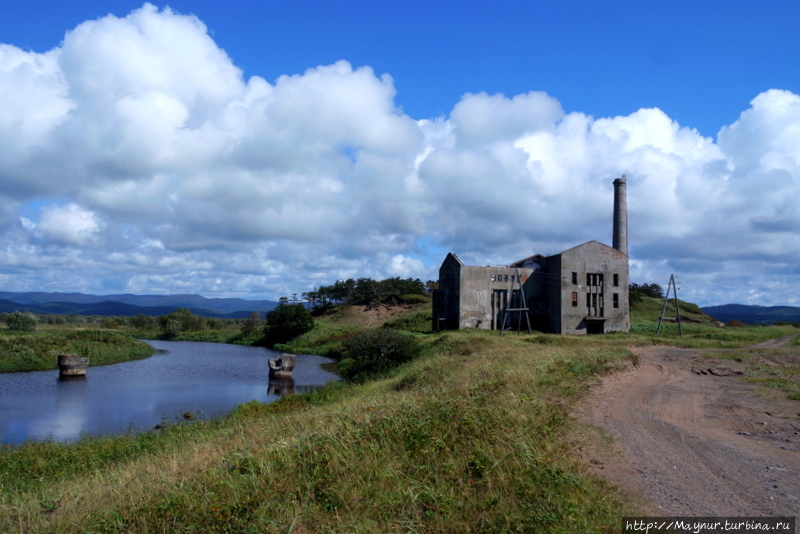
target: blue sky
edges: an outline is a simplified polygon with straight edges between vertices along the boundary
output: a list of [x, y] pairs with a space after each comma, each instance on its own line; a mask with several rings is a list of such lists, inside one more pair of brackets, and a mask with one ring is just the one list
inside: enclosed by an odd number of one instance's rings
[[440, 255], [450, 249], [474, 264], [503, 264], [534, 253], [554, 253], [589, 239], [610, 243], [610, 180], [626, 172], [630, 183], [632, 280], [665, 284], [671, 272], [681, 275], [684, 297], [706, 305], [733, 302], [800, 305], [795, 288], [800, 251], [798, 214], [800, 95], [800, 5], [796, 2], [406, 2], [389, 6], [371, 2], [174, 2], [149, 6], [127, 2], [82, 2], [78, 5], [35, 1], [4, 6], [0, 29], [0, 120], [0, 185], [5, 241], [0, 248], [0, 289], [140, 293], [197, 292], [205, 295], [276, 298], [349, 276], [411, 276], [435, 279]]
[[[579, 111], [600, 117], [628, 114], [638, 108], [658, 107], [682, 125], [698, 129], [703, 135], [715, 136], [721, 126], [733, 122], [752, 97], [769, 88], [797, 90], [800, 83], [800, 38], [800, 4], [794, 1], [752, 2], [737, 1], [609, 2], [449, 2], [407, 1], [393, 6], [369, 1], [320, 2], [308, 0], [291, 2], [237, 2], [224, 6], [212, 1], [175, 1], [165, 4], [180, 13], [197, 15], [207, 26], [216, 42], [248, 76], [259, 75], [268, 80], [345, 59], [355, 66], [370, 65], [378, 74], [389, 73], [395, 80], [398, 104], [415, 119], [445, 115], [465, 92], [503, 93], [508, 96], [533, 90], [544, 91], [558, 98], [566, 111]], [[68, 29], [110, 13], [121, 17], [142, 5], [135, 2], [84, 1], [77, 4], [34, 1], [4, 5], [0, 29], [0, 41], [40, 53], [59, 45]]]

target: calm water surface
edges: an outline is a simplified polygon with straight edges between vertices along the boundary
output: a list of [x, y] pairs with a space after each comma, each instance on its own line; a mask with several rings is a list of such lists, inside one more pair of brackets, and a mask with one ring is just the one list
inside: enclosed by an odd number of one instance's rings
[[181, 420], [184, 413], [191, 412], [205, 418], [221, 414], [242, 403], [252, 400], [267, 402], [274, 401], [283, 393], [304, 391], [338, 378], [335, 374], [322, 369], [321, 365], [333, 361], [319, 356], [297, 355], [293, 382], [270, 382], [268, 375], [268, 359], [280, 354], [263, 348], [210, 343], [155, 341], [147, 341], [160, 352], [146, 359], [87, 369], [87, 378], [60, 381], [57, 370], [20, 373], [0, 373], [0, 444], [18, 443], [28, 439], [76, 440], [83, 433], [94, 435], [120, 433], [151, 429], [160, 422]]

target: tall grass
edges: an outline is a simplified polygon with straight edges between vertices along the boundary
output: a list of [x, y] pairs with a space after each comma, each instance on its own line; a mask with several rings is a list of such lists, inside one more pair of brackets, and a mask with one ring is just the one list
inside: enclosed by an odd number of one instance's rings
[[90, 359], [90, 365], [103, 365], [147, 357], [156, 352], [149, 345], [125, 335], [111, 331], [99, 330], [45, 330], [22, 334], [4, 332], [0, 333], [0, 372], [42, 370], [58, 368], [58, 354], [76, 354]]

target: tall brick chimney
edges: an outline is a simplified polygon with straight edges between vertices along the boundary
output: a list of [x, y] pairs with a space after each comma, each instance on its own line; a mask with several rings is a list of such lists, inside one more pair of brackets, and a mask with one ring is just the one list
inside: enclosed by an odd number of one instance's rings
[[615, 179], [613, 183], [614, 187], [613, 235], [613, 247], [628, 256], [628, 244], [627, 235], [628, 231], [627, 216], [626, 181], [626, 175], [623, 174], [621, 178]]

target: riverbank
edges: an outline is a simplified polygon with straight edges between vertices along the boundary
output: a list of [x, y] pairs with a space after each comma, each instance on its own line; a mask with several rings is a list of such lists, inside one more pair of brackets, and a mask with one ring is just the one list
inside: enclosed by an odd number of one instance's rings
[[44, 329], [33, 332], [20, 333], [0, 330], [0, 372], [14, 372], [58, 369], [58, 354], [73, 354], [90, 359], [90, 366], [105, 365], [144, 358], [153, 354], [155, 350], [146, 343], [124, 334], [108, 330], [90, 329], [83, 330], [69, 329]]
[[[747, 345], [796, 331], [789, 327], [725, 329], [691, 325], [683, 339], [670, 334], [657, 338], [644, 331], [603, 336], [505, 335], [484, 331], [464, 331], [417, 335], [422, 347], [418, 358], [393, 371], [389, 377], [359, 385], [336, 383], [313, 393], [289, 396], [274, 404], [246, 403], [221, 420], [172, 425], [156, 433], [83, 440], [76, 444], [36, 443], [0, 452], [0, 530], [12, 532], [186, 532], [209, 531], [307, 532], [331, 531], [370, 532], [414, 531], [421, 532], [606, 532], [618, 529], [620, 516], [641, 514], [638, 504], [587, 471], [570, 413], [599, 377], [634, 367], [638, 359], [627, 347], [671, 343], [693, 346]], [[331, 335], [350, 326], [341, 316]]]

